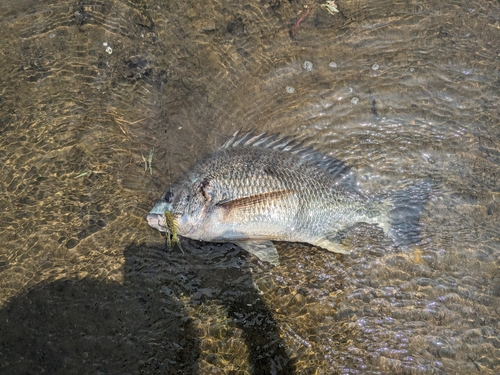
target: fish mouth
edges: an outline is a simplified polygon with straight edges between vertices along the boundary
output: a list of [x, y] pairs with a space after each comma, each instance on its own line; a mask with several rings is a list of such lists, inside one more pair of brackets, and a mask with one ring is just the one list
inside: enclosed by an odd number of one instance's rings
[[167, 229], [165, 225], [165, 216], [161, 214], [150, 214], [152, 213], [148, 214], [146, 218], [150, 227], [156, 229], [161, 232], [167, 232]]

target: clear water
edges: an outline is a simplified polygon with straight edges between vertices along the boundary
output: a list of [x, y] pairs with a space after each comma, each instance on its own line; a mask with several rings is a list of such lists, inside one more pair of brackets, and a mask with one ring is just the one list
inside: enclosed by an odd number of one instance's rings
[[[336, 1], [341, 13], [331, 16], [316, 2], [308, 4], [310, 12], [291, 36], [290, 29], [305, 12], [304, 3], [284, 1], [239, 2], [152, 1], [2, 1], [0, 13], [0, 373], [101, 374], [175, 373], [198, 374], [472, 374], [500, 373], [500, 182], [500, 116], [499, 112], [500, 4], [487, 1]], [[165, 249], [165, 239], [148, 227], [144, 217], [164, 188], [200, 157], [213, 150], [239, 128], [278, 132], [304, 140], [353, 167], [362, 188], [374, 193], [389, 192], [425, 179], [438, 186], [422, 217], [422, 246], [402, 253], [375, 227], [360, 224], [346, 235], [351, 254], [337, 255], [307, 245], [278, 243], [281, 265], [273, 269], [234, 246], [183, 241], [184, 252]], [[154, 148], [151, 172], [144, 162]]]

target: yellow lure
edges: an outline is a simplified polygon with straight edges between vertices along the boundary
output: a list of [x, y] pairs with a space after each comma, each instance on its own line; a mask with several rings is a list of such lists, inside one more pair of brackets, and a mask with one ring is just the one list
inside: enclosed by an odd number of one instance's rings
[[167, 229], [166, 233], [166, 237], [167, 247], [170, 248], [176, 245], [180, 248], [183, 254], [184, 252], [181, 245], [181, 244], [177, 235], [177, 231], [178, 227], [174, 217], [173, 216], [170, 212], [166, 211], [165, 210], [164, 217], [164, 225]]

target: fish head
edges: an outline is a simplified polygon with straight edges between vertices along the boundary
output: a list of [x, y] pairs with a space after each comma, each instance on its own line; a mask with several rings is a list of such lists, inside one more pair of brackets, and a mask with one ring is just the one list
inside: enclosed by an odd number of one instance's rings
[[189, 181], [193, 179], [189, 179], [176, 184], [168, 188], [161, 196], [147, 216], [148, 224], [153, 228], [163, 232], [172, 233], [190, 237], [189, 234], [196, 230], [204, 217], [210, 202], [204, 188], [203, 183], [200, 184], [199, 179], [194, 179], [194, 183]]
[[173, 195], [169, 189], [160, 197], [160, 198], [155, 204], [149, 213], [146, 218], [149, 224], [152, 228], [156, 229], [161, 232], [167, 232], [168, 231], [165, 213], [173, 213]]

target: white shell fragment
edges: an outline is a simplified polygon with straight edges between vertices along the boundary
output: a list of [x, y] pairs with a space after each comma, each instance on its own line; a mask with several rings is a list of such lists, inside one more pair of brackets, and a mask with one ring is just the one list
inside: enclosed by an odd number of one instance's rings
[[303, 65], [302, 65], [305, 70], [307, 71], [311, 71], [313, 67], [313, 63], [310, 61], [306, 61], [308, 60], [304, 61]]
[[329, 14], [334, 15], [337, 13], [339, 13], [338, 7], [335, 2], [334, 0], [327, 0], [325, 3], [320, 5], [320, 7], [324, 8]]

